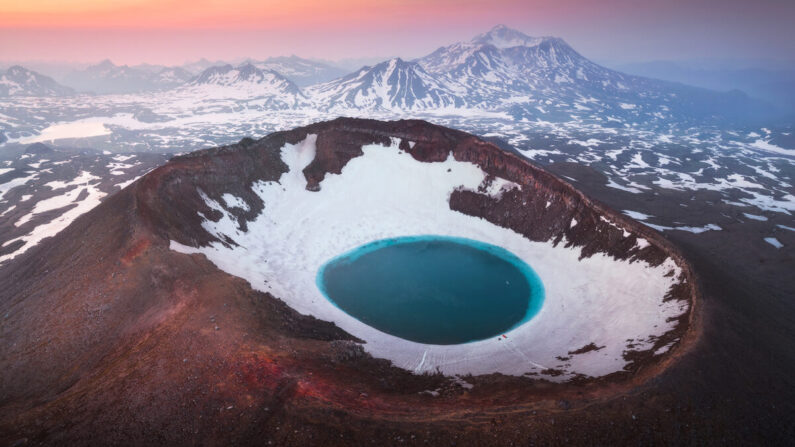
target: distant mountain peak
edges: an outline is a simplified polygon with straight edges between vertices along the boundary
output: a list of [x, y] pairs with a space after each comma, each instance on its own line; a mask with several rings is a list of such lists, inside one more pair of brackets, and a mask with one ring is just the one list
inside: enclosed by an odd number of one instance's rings
[[417, 64], [413, 62], [408, 62], [399, 57], [395, 57], [375, 65], [373, 68], [378, 69], [400, 69], [407, 68], [407, 69], [420, 68]]
[[191, 78], [192, 74], [178, 67], [166, 67], [155, 65], [142, 64], [134, 66], [122, 65], [116, 65], [109, 59], [105, 59], [82, 70], [76, 70], [70, 73], [65, 77], [64, 82], [80, 91], [90, 92], [102, 94], [117, 93], [137, 93], [147, 91], [154, 91], [172, 88], [183, 84]]
[[258, 77], [261, 77], [266, 71], [259, 69], [249, 62], [239, 65], [236, 69], [239, 74], [239, 79], [253, 80]]
[[30, 72], [33, 72], [19, 65], [15, 65], [8, 68], [7, 73], [10, 75], [14, 75], [14, 76]]
[[202, 71], [192, 83], [195, 84], [203, 84], [216, 83], [218, 76], [228, 73], [235, 68], [230, 64], [226, 64], [222, 65], [212, 66], [207, 68]]
[[250, 98], [269, 98], [270, 106], [277, 109], [293, 108], [306, 103], [306, 99], [303, 93], [297, 85], [276, 71], [268, 69], [261, 69], [248, 61], [236, 67], [228, 64], [207, 68], [191, 82], [186, 86], [189, 90], [198, 89], [204, 94], [231, 97]]
[[58, 83], [51, 78], [34, 71], [18, 65], [16, 65], [7, 69], [5, 73], [0, 72], [0, 97], [13, 96], [48, 96], [69, 95], [74, 93], [73, 90]]
[[288, 89], [293, 90], [292, 82], [277, 72], [269, 69], [261, 69], [249, 62], [247, 62], [235, 67], [229, 64], [207, 68], [194, 80], [193, 84], [211, 84], [228, 86], [243, 83], [252, 83], [256, 84], [265, 83], [277, 83], [284, 84]]
[[497, 25], [487, 32], [479, 35], [472, 39], [471, 43], [480, 44], [492, 45], [498, 48], [508, 48], [520, 46], [536, 46], [545, 40], [552, 39], [551, 37], [531, 37], [517, 30], [508, 27], [504, 25]]
[[110, 59], [105, 59], [94, 65], [89, 67], [90, 68], [105, 69], [117, 67], [116, 66]]
[[294, 55], [288, 56], [280, 56], [270, 57], [263, 61], [254, 63], [258, 68], [272, 70], [287, 78], [302, 87], [329, 81], [348, 74], [346, 70], [331, 66], [322, 62], [304, 58]]
[[[126, 65], [117, 65], [113, 63], [110, 59], [104, 59], [98, 63], [90, 66], [86, 68], [86, 71], [91, 72], [105, 72], [122, 73], [131, 70], [131, 68]], [[139, 70], [132, 69], [133, 71], [137, 71]]]
[[421, 65], [413, 61], [406, 61], [399, 57], [395, 57], [370, 66], [365, 66], [346, 77], [360, 77], [365, 74], [372, 76], [376, 75], [389, 77], [398, 72], [414, 74], [414, 73], [425, 74], [425, 71]]
[[423, 69], [419, 63], [396, 57], [371, 66], [366, 66], [344, 77], [311, 88], [310, 92], [315, 95], [325, 109], [394, 110], [413, 110], [442, 109], [464, 105], [454, 91], [450, 90]]

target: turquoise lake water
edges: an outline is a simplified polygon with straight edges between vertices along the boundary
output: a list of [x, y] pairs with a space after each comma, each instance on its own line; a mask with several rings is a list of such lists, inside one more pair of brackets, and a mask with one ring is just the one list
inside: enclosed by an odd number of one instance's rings
[[464, 343], [497, 337], [526, 322], [539, 312], [544, 299], [543, 285], [531, 267], [506, 249], [470, 239], [430, 235], [385, 239], [366, 244], [332, 259], [322, 266], [317, 275], [317, 286], [333, 304], [355, 318], [383, 332], [415, 342], [444, 345]]

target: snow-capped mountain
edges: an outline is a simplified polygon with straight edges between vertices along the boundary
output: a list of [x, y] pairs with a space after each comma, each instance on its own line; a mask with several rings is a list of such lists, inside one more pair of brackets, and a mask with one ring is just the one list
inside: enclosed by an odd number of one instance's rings
[[459, 85], [466, 93], [464, 99], [468, 105], [489, 109], [514, 104], [524, 105], [526, 109], [542, 114], [552, 113], [557, 108], [586, 110], [584, 103], [577, 106], [577, 102], [596, 102], [599, 98], [592, 98], [592, 93], [617, 92], [629, 93], [630, 76], [603, 68], [580, 55], [561, 39], [552, 37], [529, 37], [517, 31], [500, 26], [487, 33], [479, 35], [469, 42], [456, 43], [439, 49], [417, 61], [426, 71], [440, 77], [445, 84]]
[[253, 65], [263, 70], [271, 70], [279, 73], [294, 82], [298, 86], [303, 87], [315, 84], [329, 81], [348, 74], [348, 71], [340, 68], [334, 67], [324, 63], [298, 57], [294, 55], [292, 56], [272, 57], [260, 62], [252, 62]]
[[197, 76], [191, 83], [195, 85], [208, 84], [223, 86], [232, 86], [247, 83], [259, 84], [276, 80], [284, 85], [286, 89], [298, 92], [299, 90], [293, 83], [286, 79], [281, 75], [271, 70], [262, 70], [249, 63], [234, 67], [229, 64], [221, 66], [210, 67]]
[[[530, 37], [502, 26], [467, 41], [445, 46], [418, 60], [406, 61], [397, 58], [363, 68], [342, 78], [302, 88], [277, 71], [258, 68], [252, 64], [212, 66], [191, 81], [165, 91], [123, 95], [83, 95], [59, 99], [57, 104], [16, 97], [0, 102], [4, 117], [0, 122], [0, 144], [24, 144], [41, 137], [47, 140], [112, 134], [102, 147], [114, 150], [121, 145], [142, 150], [162, 149], [172, 151], [225, 143], [248, 134], [262, 135], [273, 130], [303, 125], [322, 116], [332, 118], [340, 115], [377, 117], [386, 119], [425, 118], [483, 133], [523, 128], [527, 132], [535, 126], [612, 129], [622, 128], [670, 134], [698, 127], [717, 127], [720, 131], [749, 126], [758, 129], [788, 124], [769, 107], [738, 92], [719, 92], [620, 73], [591, 62], [560, 39], [551, 37]], [[177, 81], [181, 75], [160, 69], [162, 77]], [[111, 72], [114, 66], [108, 62], [103, 64]], [[151, 76], [156, 67], [146, 67]]]
[[462, 42], [441, 48], [416, 61], [430, 73], [444, 75], [454, 82], [468, 83], [478, 81], [502, 85], [505, 91], [531, 86], [538, 86], [542, 80], [548, 80], [559, 84], [572, 83], [574, 79], [588, 81], [590, 77], [604, 77], [609, 74], [618, 76], [614, 81], [624, 80], [624, 75], [601, 67], [580, 55], [561, 39], [554, 37], [529, 37], [517, 31], [500, 26], [489, 32], [477, 36], [469, 42]]
[[305, 96], [299, 87], [291, 81], [273, 70], [262, 70], [249, 63], [235, 67], [228, 65], [212, 67], [207, 69], [180, 90], [197, 93], [205, 97], [252, 99], [262, 98], [261, 107], [277, 109], [293, 108], [309, 104]]
[[109, 60], [105, 60], [97, 64], [90, 66], [83, 70], [73, 72], [64, 77], [64, 82], [79, 91], [101, 94], [112, 93], [131, 93], [149, 90], [148, 73], [123, 65], [118, 67]]
[[463, 102], [459, 95], [462, 91], [456, 91], [455, 85], [447, 85], [437, 77], [427, 72], [417, 62], [407, 62], [397, 57], [371, 67], [364, 67], [358, 71], [336, 80], [310, 87], [307, 91], [321, 110], [341, 110], [345, 109], [368, 110], [415, 110], [442, 109], [464, 106]]
[[503, 25], [497, 25], [489, 31], [478, 35], [472, 39], [472, 43], [477, 44], [491, 45], [497, 48], [509, 48], [521, 46], [530, 47], [536, 46], [545, 40], [550, 39], [550, 37], [530, 37], [516, 30], [511, 29]]
[[209, 60], [205, 58], [202, 58], [196, 61], [183, 64], [180, 68], [182, 68], [195, 75], [199, 74], [205, 70], [212, 67], [226, 65], [227, 62], [219, 60], [214, 62]]
[[179, 67], [165, 67], [160, 70], [150, 75], [149, 79], [152, 84], [159, 89], [165, 89], [179, 86], [190, 80], [194, 77], [191, 73], [184, 69]]
[[601, 66], [582, 56], [563, 40], [555, 37], [531, 37], [501, 25], [466, 42], [461, 42], [440, 48], [428, 55], [411, 62], [397, 58], [372, 66], [368, 66], [341, 78], [309, 87], [306, 91], [318, 109], [356, 114], [365, 111], [430, 111], [463, 109], [468, 116], [472, 110], [507, 114], [515, 118], [556, 122], [584, 119], [596, 120], [604, 123], [643, 124], [652, 127], [666, 126], [672, 123], [688, 125], [710, 123], [740, 122], [752, 117], [764, 117], [766, 106], [738, 92], [723, 93], [625, 74]]
[[464, 92], [461, 99], [469, 107], [481, 109], [506, 111], [518, 118], [535, 118], [555, 121], [585, 115], [611, 120], [662, 124], [674, 120], [681, 122], [712, 120], [733, 120], [759, 114], [761, 106], [742, 94], [714, 92], [673, 83], [633, 76], [608, 69], [592, 62], [578, 53], [563, 40], [555, 37], [531, 37], [503, 26], [497, 26], [488, 32], [477, 36], [468, 42], [462, 42], [443, 47], [416, 61], [426, 72], [435, 76], [440, 84], [451, 90]]
[[84, 70], [73, 72], [66, 76], [64, 82], [80, 91], [91, 92], [100, 94], [113, 93], [134, 93], [169, 89], [182, 85], [194, 76], [183, 68], [176, 67], [142, 66], [131, 67], [126, 65], [117, 66], [109, 60], [104, 60], [98, 64], [90, 66]]
[[0, 73], [0, 97], [11, 96], [52, 96], [69, 95], [75, 92], [71, 89], [59, 84], [51, 78], [20, 66], [12, 66], [4, 73]]

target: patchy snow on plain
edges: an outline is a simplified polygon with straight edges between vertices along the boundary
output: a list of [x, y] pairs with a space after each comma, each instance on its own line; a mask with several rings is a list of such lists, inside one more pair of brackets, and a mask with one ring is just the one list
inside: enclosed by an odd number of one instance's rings
[[659, 231], [674, 230], [680, 231], [684, 231], [696, 234], [702, 233], [708, 231], [720, 231], [723, 229], [721, 227], [715, 224], [708, 224], [704, 226], [699, 227], [691, 226], [667, 226], [657, 225], [646, 223], [646, 225], [650, 227]]
[[0, 200], [2, 200], [5, 194], [12, 189], [18, 186], [24, 185], [29, 181], [34, 179], [38, 177], [38, 173], [33, 173], [22, 177], [18, 177], [0, 185]]
[[626, 186], [616, 183], [612, 178], [608, 178], [608, 183], [605, 185], [608, 187], [625, 191], [630, 193], [637, 194], [644, 192], [636, 187], [630, 186]]
[[747, 213], [743, 213], [744, 216], [749, 219], [759, 221], [766, 221], [769, 219], [768, 218], [764, 216], [751, 214]]
[[[52, 220], [38, 225], [25, 235], [5, 241], [1, 246], [6, 246], [19, 240], [23, 241], [24, 245], [10, 253], [0, 256], [0, 264], [23, 253], [44, 239], [55, 235], [65, 228], [78, 217], [97, 206], [106, 194], [98, 188], [99, 178], [83, 170], [72, 182], [51, 182], [47, 184], [54, 190], [65, 188], [74, 187], [62, 195], [38, 202], [32, 211], [18, 220], [15, 225], [19, 227], [31, 220], [35, 215], [43, 212], [60, 208], [76, 203], [76, 205]], [[87, 195], [81, 200], [76, 200], [84, 190]], [[56, 184], [55, 188], [50, 184]], [[98, 182], [91, 184], [92, 181]]]
[[35, 215], [65, 207], [75, 202], [77, 198], [83, 190], [82, 188], [75, 188], [66, 192], [61, 195], [38, 201], [31, 212], [21, 217], [18, 221], [14, 222], [15, 226], [19, 227], [30, 221]]
[[[601, 376], [622, 370], [628, 361], [623, 358], [629, 338], [635, 340], [637, 350], [652, 349], [654, 339], [674, 328], [673, 318], [687, 311], [688, 303], [663, 300], [681, 271], [670, 257], [656, 268], [644, 262], [619, 261], [600, 253], [580, 260], [580, 249], [529, 240], [514, 231], [494, 225], [483, 219], [450, 210], [449, 195], [455, 188], [478, 189], [486, 175], [477, 165], [448, 158], [445, 162], [421, 163], [399, 150], [396, 140], [391, 146], [369, 145], [362, 147], [364, 155], [350, 160], [340, 174], [327, 174], [318, 192], [307, 191], [302, 169], [314, 159], [316, 136], [309, 136], [304, 142], [282, 147], [282, 158], [290, 169], [276, 182], [256, 182], [250, 187], [265, 202], [264, 212], [248, 224], [248, 232], [241, 231], [235, 217], [219, 203], [205, 196], [206, 204], [224, 216], [217, 222], [204, 220], [203, 227], [218, 238], [229, 237], [239, 245], [226, 246], [217, 242], [204, 247], [190, 247], [171, 241], [171, 249], [184, 253], [201, 253], [227, 273], [246, 279], [255, 289], [272, 293], [296, 310], [336, 324], [348, 332], [366, 341], [363, 347], [375, 357], [388, 359], [400, 367], [418, 373], [440, 371], [448, 375], [500, 373], [518, 375], [534, 372], [551, 380], [564, 381], [578, 374]], [[457, 345], [431, 345], [412, 342], [378, 331], [337, 308], [319, 290], [315, 281], [319, 268], [331, 258], [369, 242], [386, 238], [427, 234], [470, 238], [506, 248], [529, 264], [540, 277], [546, 290], [542, 310], [530, 321], [506, 333], [507, 340], [492, 339]], [[568, 354], [593, 342], [605, 348], [577, 355]], [[557, 376], [542, 372], [552, 367], [565, 371]], [[572, 357], [564, 363], [556, 357]]]
[[640, 212], [629, 210], [623, 210], [622, 213], [636, 220], [643, 221], [647, 220], [648, 218], [653, 217], [652, 215], [648, 215]]
[[768, 238], [764, 238], [764, 241], [768, 243], [778, 249], [782, 248], [784, 245], [777, 239], [773, 237], [766, 237]]
[[788, 149], [782, 148], [762, 139], [758, 139], [749, 145], [751, 148], [767, 152], [779, 154], [789, 156], [795, 157], [795, 150]]

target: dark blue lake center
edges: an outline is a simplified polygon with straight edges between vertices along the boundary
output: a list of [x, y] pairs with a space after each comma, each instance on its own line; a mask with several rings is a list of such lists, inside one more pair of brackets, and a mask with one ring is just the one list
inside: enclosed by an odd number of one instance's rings
[[540, 309], [545, 296], [540, 279], [526, 263], [503, 248], [469, 239], [440, 236], [412, 236], [377, 241], [362, 246], [328, 261], [318, 272], [317, 282], [320, 289], [330, 301], [342, 310], [366, 324], [388, 334], [420, 343], [450, 345], [498, 337], [532, 318]]

